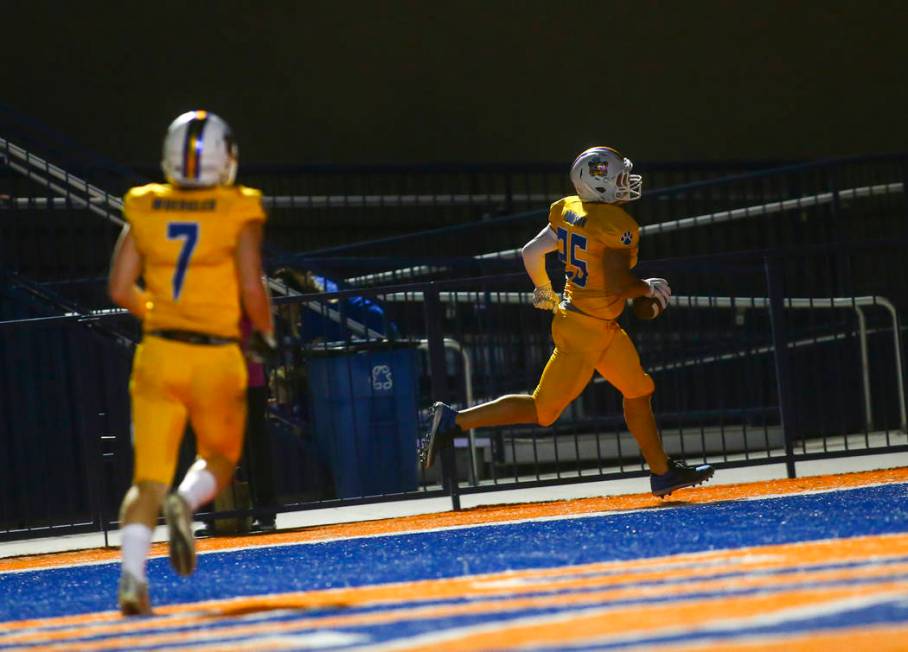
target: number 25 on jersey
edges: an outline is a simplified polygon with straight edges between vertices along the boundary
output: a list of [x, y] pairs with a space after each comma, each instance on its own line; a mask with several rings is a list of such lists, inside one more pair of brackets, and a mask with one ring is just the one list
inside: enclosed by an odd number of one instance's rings
[[585, 253], [587, 249], [587, 238], [578, 234], [569, 231], [563, 227], [559, 227], [556, 232], [560, 247], [559, 252], [559, 259], [565, 266], [566, 277], [579, 287], [585, 287], [588, 274], [586, 261], [578, 255], [578, 252]]

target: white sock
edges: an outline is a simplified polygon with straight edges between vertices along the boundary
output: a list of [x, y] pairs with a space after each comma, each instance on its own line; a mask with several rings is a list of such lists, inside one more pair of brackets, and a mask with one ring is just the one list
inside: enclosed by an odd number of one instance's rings
[[132, 523], [121, 528], [121, 546], [122, 570], [128, 572], [141, 581], [146, 581], [145, 567], [152, 540], [152, 530], [144, 524], [138, 523]]
[[205, 468], [199, 468], [194, 465], [188, 471], [178, 488], [178, 494], [182, 496], [187, 502], [192, 512], [194, 512], [202, 505], [210, 501], [216, 496], [217, 490], [217, 483], [215, 478], [212, 473]]

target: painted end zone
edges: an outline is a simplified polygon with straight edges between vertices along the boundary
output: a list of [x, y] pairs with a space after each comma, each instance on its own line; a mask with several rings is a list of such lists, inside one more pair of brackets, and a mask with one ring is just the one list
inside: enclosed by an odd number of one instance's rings
[[823, 641], [824, 649], [885, 650], [891, 640], [908, 641], [908, 468], [885, 471], [704, 488], [678, 493], [679, 500], [667, 502], [643, 495], [479, 508], [467, 511], [313, 528], [264, 536], [200, 541], [199, 571], [189, 579], [177, 578], [163, 557], [151, 560], [148, 568], [156, 617], [125, 621], [114, 611], [118, 552], [104, 550], [0, 560], [0, 647], [53, 644], [63, 649], [134, 649], [140, 646], [254, 646], [258, 649], [351, 648], [461, 650], [524, 647], [563, 649], [820, 649], [812, 642]]

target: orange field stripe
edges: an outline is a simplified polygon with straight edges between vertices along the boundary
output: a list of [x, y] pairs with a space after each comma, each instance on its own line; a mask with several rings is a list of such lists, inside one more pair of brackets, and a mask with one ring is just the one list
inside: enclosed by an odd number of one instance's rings
[[[539, 518], [625, 511], [669, 504], [648, 494], [628, 495], [509, 505], [484, 506], [460, 511], [314, 527], [263, 535], [209, 538], [198, 540], [198, 552], [208, 552], [256, 546], [283, 545], [446, 528], [530, 520]], [[680, 495], [685, 503], [698, 504], [859, 487], [872, 484], [908, 482], [908, 467], [847, 474], [776, 480], [734, 485], [722, 485], [686, 490]], [[91, 563], [113, 562], [119, 559], [119, 549], [94, 549], [90, 550], [0, 559], [0, 573], [17, 570], [26, 570]], [[167, 556], [166, 543], [153, 545], [151, 556]], [[733, 469], [722, 473], [734, 473]]]
[[[175, 616], [187, 623], [217, 617], [283, 608], [311, 609], [344, 606], [360, 606], [447, 599], [469, 596], [477, 597], [541, 591], [539, 583], [551, 578], [557, 581], [571, 582], [593, 574], [608, 574], [599, 581], [603, 583], [639, 582], [646, 580], [698, 577], [704, 569], [710, 572], [741, 572], [801, 567], [810, 572], [810, 566], [864, 561], [867, 557], [879, 562], [908, 555], [908, 534], [897, 534], [728, 550], [694, 553], [626, 562], [604, 562], [568, 567], [514, 571], [437, 580], [424, 580], [350, 588], [237, 598], [156, 607], [155, 612], [172, 618], [143, 621], [145, 627], [170, 627]], [[0, 631], [8, 632], [95, 625], [113, 631], [125, 623], [116, 612], [95, 613], [0, 623]], [[849, 573], [860, 569], [830, 569], [830, 573]]]
[[[539, 602], [535, 604], [515, 599], [494, 600], [496, 596], [486, 596], [485, 602], [474, 601], [474, 605], [487, 607], [489, 611], [521, 609], [536, 606], [556, 606], [577, 601], [581, 604], [645, 598], [683, 597], [688, 595], [702, 592], [733, 591], [762, 588], [778, 591], [788, 586], [808, 582], [815, 583], [842, 580], [867, 580], [881, 577], [887, 579], [897, 572], [908, 572], [908, 563], [893, 566], [840, 570], [786, 575], [782, 577], [772, 576], [708, 579], [690, 583], [621, 588], [594, 592], [588, 590], [600, 587], [591, 579], [572, 588], [585, 590], [585, 593], [538, 596], [524, 599]], [[108, 626], [82, 627], [50, 631], [27, 631], [0, 637], [0, 643], [5, 645], [67, 640], [84, 636], [95, 636], [130, 632], [136, 630], [133, 622], [121, 620]], [[143, 621], [142, 629], [170, 629], [192, 625], [211, 624], [211, 615], [183, 615], [152, 621]], [[283, 608], [312, 608], [316, 606], [311, 599], [307, 601], [285, 601]], [[403, 613], [414, 614], [414, 607], [407, 606], [393, 611], [385, 610], [385, 614]], [[395, 591], [389, 591], [380, 602], [392, 604]], [[309, 619], [308, 624], [312, 627], [320, 627], [320, 619]], [[876, 586], [863, 584], [863, 591], [873, 591]], [[348, 607], [365, 606], [365, 602], [344, 604]], [[559, 587], [533, 587], [540, 592]], [[248, 609], [241, 613], [253, 613], [262, 609]], [[404, 598], [395, 601], [399, 604], [410, 600]], [[327, 605], [323, 600], [317, 607], [323, 608]], [[469, 594], [448, 597], [474, 597]], [[451, 605], [455, 610], [459, 605]]]
[[[595, 609], [550, 617], [536, 617], [515, 622], [498, 621], [492, 626], [446, 630], [434, 635], [428, 635], [410, 645], [394, 645], [395, 650], [438, 652], [460, 652], [464, 650], [504, 649], [512, 647], [578, 644], [585, 642], [603, 644], [607, 637], [617, 640], [633, 640], [644, 636], [653, 637], [693, 631], [732, 620], [740, 627], [748, 626], [746, 620], [765, 620], [769, 617], [785, 618], [785, 611], [796, 613], [799, 608], [825, 606], [834, 610], [837, 602], [863, 596], [850, 589], [827, 589], [730, 598], [655, 606], [636, 606], [624, 609]], [[903, 590], [897, 583], [884, 587], [889, 593], [874, 597], [892, 599], [902, 598]]]
[[[692, 601], [653, 605], [636, 605], [613, 608], [601, 605], [596, 594], [547, 597], [488, 604], [471, 603], [444, 607], [429, 607], [344, 616], [329, 616], [303, 621], [229, 624], [215, 629], [151, 634], [144, 632], [129, 636], [77, 643], [80, 650], [102, 650], [153, 645], [170, 645], [190, 642], [199, 644], [225, 637], [279, 636], [319, 628], [355, 627], [432, 618], [446, 618], [557, 606], [593, 605], [589, 609], [551, 616], [536, 616], [511, 622], [497, 620], [494, 625], [443, 630], [439, 633], [422, 637], [425, 641], [394, 648], [442, 652], [469, 649], [495, 649], [524, 645], [550, 645], [599, 640], [608, 637], [627, 639], [691, 631], [733, 620], [745, 627], [748, 620], [763, 621], [774, 614], [784, 619], [785, 613], [807, 608], [835, 607], [841, 601], [869, 596], [850, 587], [838, 589], [829, 588]], [[908, 587], [907, 582], [881, 584], [873, 597], [878, 600], [901, 598]], [[52, 650], [70, 650], [75, 642], [67, 641], [42, 648]]]
[[[502, 599], [474, 600], [466, 604], [435, 605], [423, 607], [402, 606], [371, 613], [332, 615], [287, 622], [266, 622], [254, 624], [224, 623], [209, 638], [223, 636], [242, 636], [324, 628], [353, 627], [423, 619], [445, 618], [490, 613], [505, 613], [519, 610], [571, 606], [600, 606], [612, 601], [643, 598], [680, 597], [673, 604], [680, 608], [693, 602], [703, 606], [704, 614], [710, 613], [709, 606], [727, 601], [738, 601], [745, 605], [748, 596], [720, 596], [684, 601], [683, 596], [688, 593], [768, 587], [779, 603], [784, 603], [791, 595], [813, 595], [823, 599], [831, 595], [866, 595], [896, 588], [905, 591], [908, 587], [908, 580], [880, 582], [876, 584], [844, 587], [823, 587], [786, 591], [771, 590], [805, 581], [805, 577], [785, 577], [783, 583], [775, 583], [772, 577], [760, 576], [729, 581], [720, 579], [680, 585], [636, 587]], [[135, 631], [134, 622], [119, 621], [116, 625], [40, 632], [28, 631], [0, 638], [2, 644], [45, 643], [51, 641], [69, 641], [82, 636], [95, 636]], [[212, 616], [186, 616], [144, 621], [139, 625], [144, 631], [139, 635], [143, 644], [168, 644], [182, 640], [183, 634], [170, 631], [149, 633], [148, 629], [168, 630], [189, 625], [212, 624]], [[134, 642], [133, 637], [109, 639], [92, 643], [79, 642], [80, 648], [90, 644], [91, 649], [106, 649]], [[869, 568], [863, 577], [870, 578], [881, 576], [888, 580], [892, 573], [889, 568]], [[826, 570], [826, 577], [816, 581], [840, 579], [840, 573]], [[277, 605], [283, 609], [303, 607], [286, 601]], [[661, 608], [665, 605], [638, 605], [636, 609]], [[619, 612], [633, 607], [614, 607]], [[745, 615], [755, 616], [758, 612]]]

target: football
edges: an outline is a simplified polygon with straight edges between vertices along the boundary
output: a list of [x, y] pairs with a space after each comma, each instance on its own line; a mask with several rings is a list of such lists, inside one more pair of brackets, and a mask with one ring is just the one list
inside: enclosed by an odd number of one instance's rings
[[642, 320], [651, 320], [656, 318], [664, 311], [657, 299], [649, 297], [641, 296], [635, 298], [632, 303], [632, 311], [635, 317]]

